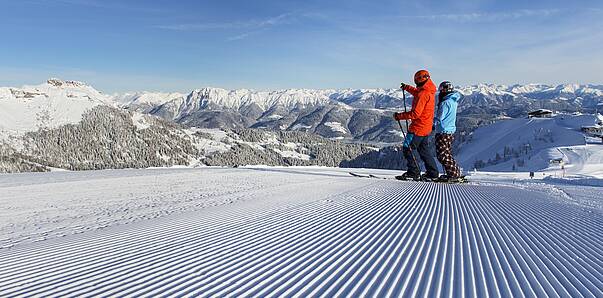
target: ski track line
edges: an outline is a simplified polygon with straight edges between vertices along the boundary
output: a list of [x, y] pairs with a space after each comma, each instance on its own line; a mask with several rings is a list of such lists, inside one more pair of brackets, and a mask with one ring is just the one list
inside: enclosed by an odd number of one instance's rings
[[[250, 198], [229, 206], [223, 206], [141, 222], [116, 228], [24, 245], [0, 251], [0, 297], [90, 297], [125, 296], [148, 297], [166, 296], [251, 297], [289, 296], [298, 297], [338, 296], [355, 297], [377, 296], [450, 297], [466, 296], [487, 297], [514, 296], [603, 297], [603, 212], [559, 202], [543, 193], [503, 186], [456, 185], [366, 179], [361, 183], [351, 182], [347, 191], [335, 190], [322, 195], [313, 181], [290, 185], [288, 189], [259, 189], [248, 194], [231, 194]], [[342, 181], [355, 178], [326, 178]]]
[[[238, 274], [240, 275], [239, 276], [235, 276], [235, 278], [242, 278], [245, 276], [249, 276], [246, 272], [242, 272]], [[348, 249], [339, 249], [335, 248], [337, 249], [330, 249], [326, 251], [351, 251]], [[331, 243], [341, 244], [345, 243], [349, 243], [351, 242], [343, 241], [334, 241]], [[211, 293], [211, 292], [207, 294], [220, 296], [222, 294], [220, 293]], [[354, 235], [355, 237], [353, 238], [364, 239], [364, 237], [359, 237], [358, 235]], [[338, 221], [338, 224], [334, 226], [336, 227], [341, 225]], [[352, 231], [362, 231], [359, 229], [355, 229]], [[363, 230], [362, 233], [367, 233], [366, 228], [364, 232]], [[312, 255], [307, 253], [306, 252], [305, 256]], [[352, 220], [349, 220], [350, 222], [354, 222], [353, 218]], [[252, 278], [255, 280], [260, 280], [257, 278]], [[384, 207], [379, 207], [380, 210]], [[367, 209], [374, 209], [372, 208], [364, 208]], [[348, 222], [348, 220], [347, 220], [342, 223]], [[336, 259], [340, 259], [342, 258], [338, 258]], [[251, 277], [247, 277], [250, 278], [251, 280]]]
[[[337, 272], [334, 271], [337, 270], [337, 263], [331, 262], [329, 265], [330, 272], [325, 272], [321, 270], [316, 272], [311, 275], [306, 275], [306, 279], [307, 281], [304, 286], [299, 288], [299, 291], [302, 291], [302, 296], [311, 296], [314, 291], [323, 289], [322, 288], [319, 283], [323, 283], [326, 281], [332, 281], [332, 279], [328, 280], [326, 279]], [[288, 292], [284, 292], [285, 295], [294, 290], [292, 287]], [[319, 279], [312, 278], [314, 274], [314, 276], [318, 275]], [[389, 216], [395, 215], [390, 213]], [[362, 241], [365, 242], [365, 240]], [[412, 190], [415, 191], [417, 190]], [[380, 230], [375, 230], [378, 231]]]
[[[279, 286], [277, 293], [283, 293], [285, 290], [292, 289], [291, 284], [297, 284], [299, 288], [306, 286], [311, 280], [312, 275], [308, 275], [313, 271], [317, 271], [316, 266], [310, 267], [306, 264], [302, 264], [306, 267], [302, 267], [299, 269], [304, 269], [303, 274], [296, 272], [297, 277], [291, 278], [289, 276], [285, 275], [281, 278], [281, 280], [285, 279], [289, 281], [286, 283], [277, 283]], [[338, 251], [333, 251], [324, 256], [323, 259], [319, 259], [314, 261], [314, 263], [318, 263], [323, 262], [324, 258], [328, 257], [333, 260], [332, 256]], [[396, 210], [403, 208], [409, 204], [408, 200], [409, 198], [407, 197], [405, 202], [397, 204]], [[406, 213], [397, 213], [399, 219], [405, 218], [402, 216]], [[263, 291], [266, 292], [272, 289], [267, 289]], [[303, 280], [302, 284], [299, 280]], [[291, 273], [286, 273], [286, 274], [291, 275]], [[329, 265], [333, 264], [331, 261]], [[317, 272], [320, 273], [320, 271]]]
[[[235, 270], [228, 270], [220, 269], [220, 267], [218, 267], [218, 272], [222, 272], [223, 274], [216, 276], [218, 277], [213, 278], [212, 283], [215, 283], [218, 278], [220, 278], [224, 281], [224, 275], [227, 273], [231, 274], [230, 273]], [[219, 260], [222, 261], [228, 262], [225, 264], [222, 262], [219, 266], [226, 268], [231, 268], [232, 264], [227, 263], [232, 261], [233, 257], [237, 257], [235, 256], [227, 256], [229, 257], [225, 260]], [[271, 248], [274, 248], [274, 243], [271, 243], [269, 247], [260, 251], [263, 254], [259, 255], [259, 256], [263, 256], [266, 255], [265, 252], [268, 252], [268, 256]], [[248, 261], [240, 261], [236, 263], [235, 262], [236, 268], [234, 269], [238, 269], [241, 270], [242, 265], [246, 265], [250, 262]], [[296, 249], [296, 247], [295, 246], [291, 247], [291, 245], [284, 244], [286, 245], [282, 248], [285, 248], [284, 252], [288, 252], [292, 249]], [[299, 238], [300, 234], [296, 232], [297, 233], [289, 233], [292, 234], [288, 236]], [[283, 241], [283, 243], [291, 243], [291, 239], [287, 239], [287, 241]], [[251, 249], [254, 249], [256, 253], [257, 251], [258, 253], [257, 247], [251, 246]], [[317, 215], [320, 215], [320, 210], [318, 210], [314, 213], [317, 213]], [[254, 254], [253, 257], [258, 258], [258, 256], [258, 254]], [[320, 230], [313, 230], [312, 233], [317, 233], [315, 232]], [[205, 275], [208, 275], [208, 271], [206, 269]], [[189, 289], [189, 291], [192, 290], [198, 290], [196, 289]], [[214, 267], [210, 269], [214, 270], [216, 268]], [[258, 267], [256, 266], [258, 265], [254, 264], [252, 265]], [[277, 243], [281, 245], [281, 242]], [[265, 258], [261, 259], [265, 261]], [[282, 247], [275, 247], [277, 248], [281, 248]], [[303, 233], [300, 235], [304, 235]]]

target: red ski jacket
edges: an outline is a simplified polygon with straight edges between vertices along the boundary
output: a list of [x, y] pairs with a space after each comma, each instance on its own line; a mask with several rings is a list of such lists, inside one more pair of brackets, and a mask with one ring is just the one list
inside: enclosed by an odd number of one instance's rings
[[412, 109], [408, 112], [401, 113], [397, 120], [403, 120], [408, 119], [412, 121], [408, 131], [418, 136], [428, 136], [432, 130], [435, 107], [435, 95], [437, 88], [430, 78], [422, 87], [417, 88], [407, 85], [405, 86], [404, 90], [407, 91], [413, 95]]

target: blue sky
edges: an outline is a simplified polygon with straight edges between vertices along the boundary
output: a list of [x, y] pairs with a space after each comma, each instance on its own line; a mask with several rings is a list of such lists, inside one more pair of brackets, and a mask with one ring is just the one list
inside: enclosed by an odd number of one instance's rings
[[85, 81], [103, 91], [111, 93], [133, 90], [164, 91], [184, 91], [207, 86], [230, 88], [275, 89], [290, 88], [396, 88], [400, 81], [409, 82], [417, 69], [428, 68], [436, 81], [450, 80], [457, 84], [494, 83], [502, 84], [525, 83], [603, 83], [603, 5], [600, 0], [582, 1], [500, 1], [476, 0], [462, 1], [319, 1], [315, 0], [215, 1], [39, 0], [0, 1], [0, 35], [3, 39], [0, 48], [0, 86], [16, 86], [39, 83], [51, 77]]

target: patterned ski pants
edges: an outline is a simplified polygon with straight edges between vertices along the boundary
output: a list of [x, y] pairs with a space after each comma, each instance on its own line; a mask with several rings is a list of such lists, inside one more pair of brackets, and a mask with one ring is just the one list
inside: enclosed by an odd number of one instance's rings
[[437, 157], [439, 161], [443, 166], [445, 170], [447, 176], [454, 178], [461, 176], [460, 168], [452, 155], [451, 147], [454, 139], [454, 134], [437, 133], [436, 136], [436, 145]]

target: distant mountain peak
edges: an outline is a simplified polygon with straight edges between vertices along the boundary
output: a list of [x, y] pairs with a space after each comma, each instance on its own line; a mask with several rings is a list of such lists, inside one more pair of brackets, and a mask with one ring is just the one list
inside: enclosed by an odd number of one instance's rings
[[69, 81], [53, 78], [42, 84], [17, 88], [9, 87], [0, 88], [0, 132], [7, 131], [11, 135], [18, 135], [41, 128], [49, 128], [56, 127], [66, 124], [79, 122], [85, 112], [99, 105], [115, 106], [113, 98], [103, 94], [85, 83], [76, 81]]
[[90, 87], [89, 85], [83, 82], [77, 81], [68, 80], [64, 80], [56, 78], [49, 78], [46, 83], [49, 85], [56, 87], [70, 87], [75, 88]]

